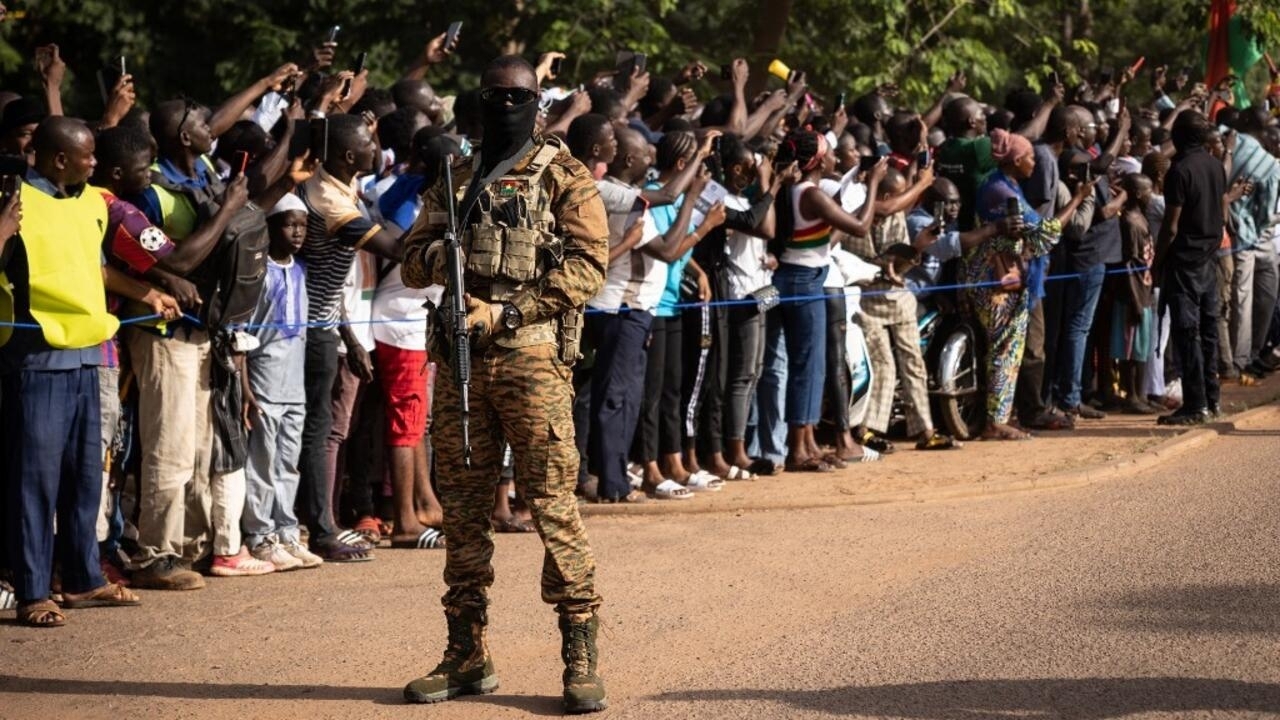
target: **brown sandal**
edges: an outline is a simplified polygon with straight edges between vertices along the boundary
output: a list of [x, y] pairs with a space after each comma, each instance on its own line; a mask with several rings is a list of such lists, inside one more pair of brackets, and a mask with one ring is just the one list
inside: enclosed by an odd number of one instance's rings
[[20, 604], [17, 609], [17, 618], [20, 623], [30, 627], [60, 627], [66, 625], [66, 617], [52, 600], [46, 599], [26, 604]]
[[97, 607], [112, 607], [135, 606], [140, 605], [140, 599], [138, 595], [130, 590], [118, 584], [109, 583], [85, 593], [74, 594], [64, 592], [62, 606], [69, 609], [77, 609]]
[[1006, 425], [994, 425], [985, 430], [981, 436], [984, 441], [1022, 441], [1031, 440], [1033, 436], [1029, 433], [1019, 431]]
[[829, 473], [835, 471], [832, 466], [821, 459], [812, 457], [800, 462], [786, 461], [785, 466], [786, 472], [804, 472]]

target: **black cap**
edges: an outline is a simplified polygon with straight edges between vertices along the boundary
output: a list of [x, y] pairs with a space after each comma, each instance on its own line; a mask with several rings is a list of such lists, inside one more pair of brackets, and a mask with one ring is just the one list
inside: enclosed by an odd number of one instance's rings
[[47, 116], [44, 107], [39, 101], [25, 97], [20, 97], [13, 100], [6, 105], [0, 115], [0, 135], [7, 134], [17, 128], [31, 124], [38, 124]]

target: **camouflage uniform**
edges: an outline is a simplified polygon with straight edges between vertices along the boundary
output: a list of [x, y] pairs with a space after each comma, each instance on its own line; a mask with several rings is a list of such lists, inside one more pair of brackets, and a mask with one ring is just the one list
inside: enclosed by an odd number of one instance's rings
[[[498, 282], [476, 268], [492, 261], [491, 270], [511, 260], [485, 257], [493, 248], [484, 244], [490, 223], [458, 218], [460, 238], [467, 257], [466, 292], [486, 302], [508, 302], [521, 311], [523, 327], [516, 331], [498, 331], [488, 346], [473, 348], [471, 405], [472, 469], [463, 469], [459, 396], [441, 328], [433, 332], [432, 353], [440, 362], [432, 430], [447, 545], [444, 579], [449, 588], [443, 599], [447, 613], [487, 607], [487, 588], [493, 583], [491, 517], [496, 483], [502, 464], [501, 439], [506, 438], [514, 452], [517, 487], [530, 506], [535, 526], [545, 545], [541, 596], [569, 620], [586, 621], [601, 603], [594, 585], [595, 565], [574, 495], [579, 465], [574, 439], [570, 368], [577, 355], [575, 329], [580, 333], [582, 305], [602, 287], [608, 255], [607, 217], [591, 175], [556, 139], [538, 140], [531, 151], [483, 194], [476, 213], [487, 211], [538, 177], [543, 208], [532, 208], [533, 222], [557, 240], [555, 249], [538, 248], [536, 265], [525, 282]], [[441, 243], [447, 222], [444, 185], [440, 182], [423, 195], [423, 210], [405, 241], [402, 277], [409, 288], [447, 283]], [[461, 199], [473, 172], [462, 171], [455, 174], [455, 190]], [[556, 256], [551, 263], [540, 258], [548, 253]]]

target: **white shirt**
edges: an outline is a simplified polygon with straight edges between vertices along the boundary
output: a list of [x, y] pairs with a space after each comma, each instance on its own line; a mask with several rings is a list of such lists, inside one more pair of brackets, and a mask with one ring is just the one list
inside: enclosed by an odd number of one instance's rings
[[[641, 190], [609, 176], [596, 183], [608, 215], [611, 249], [622, 243], [628, 231], [638, 222], [644, 223], [641, 239], [631, 252], [624, 253], [609, 263], [603, 288], [587, 303], [590, 308], [611, 312], [615, 312], [624, 305], [634, 309], [649, 310], [657, 304], [666, 278], [666, 264], [638, 251], [658, 236], [657, 227], [649, 213], [637, 210], [636, 201], [641, 195]], [[651, 286], [660, 274], [661, 280], [655, 293]], [[654, 268], [656, 262], [662, 268]]]
[[[372, 351], [375, 346], [372, 325], [372, 304], [377, 278], [376, 257], [366, 251], [358, 251], [353, 261], [342, 288], [341, 321], [350, 323], [350, 328], [360, 344], [366, 351]], [[338, 347], [339, 353], [345, 355], [346, 351], [345, 344], [339, 343]]]

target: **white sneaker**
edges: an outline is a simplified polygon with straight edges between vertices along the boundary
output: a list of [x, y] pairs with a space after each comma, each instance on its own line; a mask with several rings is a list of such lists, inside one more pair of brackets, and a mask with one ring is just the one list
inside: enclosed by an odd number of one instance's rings
[[291, 556], [300, 561], [302, 569], [308, 569], [318, 567], [324, 563], [323, 558], [313, 553], [298, 541], [282, 541], [280, 547]]
[[264, 541], [253, 548], [252, 553], [255, 558], [261, 561], [271, 563], [277, 571], [281, 572], [293, 570], [303, 567], [303, 561], [295, 557], [284, 549], [276, 536], [270, 535]]

